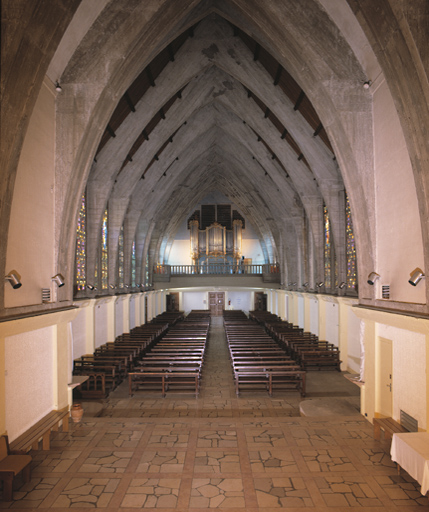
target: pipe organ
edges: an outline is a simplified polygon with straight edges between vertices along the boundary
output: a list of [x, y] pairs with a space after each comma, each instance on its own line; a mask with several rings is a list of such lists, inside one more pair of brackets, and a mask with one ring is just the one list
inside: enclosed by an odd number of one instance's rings
[[229, 230], [217, 222], [214, 222], [203, 230], [199, 230], [199, 224], [198, 220], [192, 220], [189, 222], [190, 234], [190, 245], [191, 255], [194, 265], [205, 263], [224, 261], [234, 262], [238, 263], [242, 256], [242, 234], [243, 224], [241, 220], [233, 220], [233, 229]]

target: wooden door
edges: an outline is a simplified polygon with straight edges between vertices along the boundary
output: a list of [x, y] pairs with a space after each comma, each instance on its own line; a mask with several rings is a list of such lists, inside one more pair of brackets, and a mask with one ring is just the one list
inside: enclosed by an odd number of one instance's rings
[[379, 340], [379, 359], [380, 363], [379, 384], [379, 413], [384, 416], [392, 417], [392, 344], [391, 340], [380, 337]]
[[166, 296], [166, 310], [170, 312], [173, 311], [179, 311], [179, 293], [171, 293]]
[[262, 292], [255, 292], [255, 302], [254, 309], [257, 311], [266, 311], [267, 309], [267, 295]]
[[209, 292], [209, 300], [210, 312], [211, 316], [222, 316], [223, 314], [224, 307], [225, 303], [225, 296], [224, 292]]

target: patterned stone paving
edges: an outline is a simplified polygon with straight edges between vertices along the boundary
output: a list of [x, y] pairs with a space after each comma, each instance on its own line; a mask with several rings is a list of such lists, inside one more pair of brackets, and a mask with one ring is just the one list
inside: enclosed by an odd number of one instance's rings
[[254, 483], [256, 491], [258, 503], [261, 508], [271, 507], [276, 508], [309, 507], [315, 507], [303, 478], [298, 478], [276, 477], [274, 478], [265, 478], [255, 479]]
[[189, 504], [190, 508], [245, 508], [244, 489], [242, 479], [236, 478], [237, 479], [222, 478], [208, 479], [193, 479], [192, 484], [191, 496]]
[[177, 505], [177, 500], [179, 493], [180, 479], [158, 478], [137, 478], [132, 480], [122, 500], [121, 507], [128, 508], [175, 508]]
[[[279, 392], [271, 399], [264, 393], [245, 392], [236, 398], [222, 328], [212, 327], [201, 392], [198, 399], [185, 394], [176, 394], [162, 399], [155, 393], [138, 392], [130, 400], [126, 384], [122, 385], [104, 402], [101, 416], [97, 418], [85, 417], [67, 433], [54, 432], [50, 451], [33, 451], [32, 479], [27, 485], [16, 478], [13, 502], [0, 502], [0, 509], [60, 512], [67, 509], [76, 509], [83, 512], [96, 508], [109, 512], [129, 512], [137, 508], [161, 512], [206, 512], [218, 508], [230, 511], [265, 512], [281, 509], [293, 511], [309, 509], [313, 512], [350, 511], [404, 512], [429, 509], [429, 499], [421, 495], [419, 485], [403, 471], [399, 474], [389, 455], [390, 443], [373, 441], [371, 424], [359, 415], [332, 419], [299, 417], [300, 395], [294, 391]], [[329, 397], [338, 386], [338, 395], [357, 401], [358, 388], [349, 382], [339, 372], [310, 372], [308, 376], [308, 398], [326, 388]]]

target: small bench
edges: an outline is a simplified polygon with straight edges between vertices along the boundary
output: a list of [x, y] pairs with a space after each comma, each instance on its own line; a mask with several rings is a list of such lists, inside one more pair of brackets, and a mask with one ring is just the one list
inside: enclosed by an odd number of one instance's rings
[[43, 450], [50, 450], [50, 435], [51, 431], [58, 431], [60, 422], [62, 421], [62, 432], [68, 432], [69, 422], [69, 407], [67, 406], [60, 410], [56, 410], [52, 411], [12, 442], [9, 444], [12, 451], [27, 451], [30, 449], [38, 449], [40, 439], [42, 439], [42, 446]]
[[383, 430], [385, 439], [391, 439], [394, 433], [405, 433], [410, 432], [399, 423], [389, 417], [381, 418], [373, 418], [374, 435], [373, 435], [375, 440], [380, 440], [381, 429]]
[[31, 475], [31, 465], [32, 459], [29, 455], [10, 450], [7, 436], [5, 435], [0, 436], [0, 478], [3, 482], [3, 495], [2, 497], [4, 501], [12, 501], [13, 493], [13, 479], [18, 473], [22, 472], [22, 476], [25, 483], [30, 481]]

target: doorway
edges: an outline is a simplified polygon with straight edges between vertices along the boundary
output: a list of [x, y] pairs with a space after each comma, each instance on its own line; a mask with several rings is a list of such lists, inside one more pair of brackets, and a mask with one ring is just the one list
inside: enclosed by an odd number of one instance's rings
[[210, 315], [213, 316], [222, 316], [225, 304], [225, 296], [224, 292], [209, 292], [209, 297]]
[[379, 413], [384, 416], [392, 417], [392, 372], [392, 341], [385, 338], [379, 337], [379, 366], [380, 370], [379, 377]]
[[266, 311], [267, 309], [267, 294], [266, 294], [262, 292], [255, 292], [255, 300], [254, 309], [257, 311]]
[[178, 312], [179, 310], [179, 293], [169, 293], [171, 294], [166, 295], [166, 310], [169, 312]]

